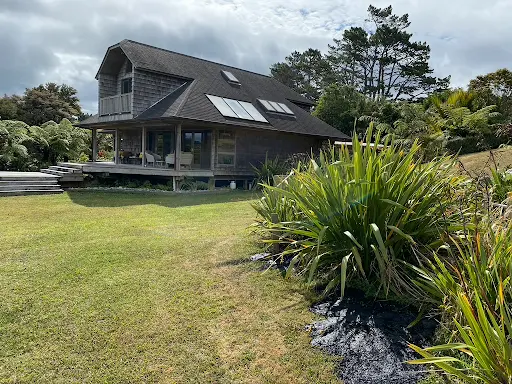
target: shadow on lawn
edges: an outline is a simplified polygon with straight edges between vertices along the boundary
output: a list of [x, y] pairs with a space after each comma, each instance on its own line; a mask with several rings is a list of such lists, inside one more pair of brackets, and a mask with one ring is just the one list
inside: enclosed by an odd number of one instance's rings
[[206, 204], [217, 204], [242, 201], [248, 201], [258, 198], [257, 193], [250, 191], [222, 191], [208, 192], [169, 194], [147, 192], [133, 193], [114, 191], [91, 191], [83, 190], [81, 191], [68, 191], [67, 194], [73, 203], [88, 207], [119, 207], [143, 205], [148, 205], [152, 204], [172, 208], [191, 206]]

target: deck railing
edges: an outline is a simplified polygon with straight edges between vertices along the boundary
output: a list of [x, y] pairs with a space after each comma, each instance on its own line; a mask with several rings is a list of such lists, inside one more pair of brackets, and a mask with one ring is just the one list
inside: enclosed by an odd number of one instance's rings
[[100, 100], [99, 111], [100, 116], [115, 114], [126, 113], [131, 113], [132, 93], [126, 93], [113, 96], [101, 98]]

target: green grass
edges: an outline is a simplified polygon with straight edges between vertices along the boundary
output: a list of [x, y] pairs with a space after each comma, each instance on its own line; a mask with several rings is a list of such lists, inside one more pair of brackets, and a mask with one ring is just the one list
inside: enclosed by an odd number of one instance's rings
[[333, 372], [334, 360], [311, 348], [304, 326], [314, 319], [300, 282], [280, 279], [276, 272], [261, 273], [257, 265], [245, 262], [249, 255], [259, 250], [247, 228], [256, 216], [249, 204], [254, 195], [240, 192], [217, 194], [168, 195], [84, 192], [70, 192], [63, 195], [1, 198], [0, 204], [0, 383], [52, 382], [57, 383], [323, 383], [337, 382]]

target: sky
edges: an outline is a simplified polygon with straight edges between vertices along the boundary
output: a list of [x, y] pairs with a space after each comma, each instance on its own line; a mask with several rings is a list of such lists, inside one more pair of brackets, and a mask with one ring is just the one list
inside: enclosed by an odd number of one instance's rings
[[512, 31], [509, 20], [512, 10], [512, 0], [386, 0], [180, 0], [0, 0], [0, 94], [20, 94], [27, 88], [48, 82], [65, 83], [76, 88], [85, 111], [95, 113], [97, 108], [97, 83], [94, 77], [108, 46], [112, 45], [126, 38], [206, 59], [261, 73], [268, 75], [270, 64], [283, 60], [291, 51], [302, 51], [312, 47], [325, 52], [333, 38], [340, 38], [344, 29], [354, 26], [364, 26], [369, 3], [382, 8], [391, 4], [395, 14], [409, 13], [413, 39], [427, 42], [431, 48], [431, 66], [440, 78], [451, 74], [453, 86], [465, 86], [475, 76], [507, 67], [512, 68]]

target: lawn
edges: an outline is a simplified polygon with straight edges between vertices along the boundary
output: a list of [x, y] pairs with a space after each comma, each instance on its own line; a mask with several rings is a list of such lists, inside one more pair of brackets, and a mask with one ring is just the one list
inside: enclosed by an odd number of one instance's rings
[[500, 170], [504, 170], [512, 168], [512, 148], [509, 147], [492, 150], [492, 157], [490, 151], [479, 152], [460, 156], [460, 160], [466, 169], [472, 173], [478, 174], [482, 172], [490, 173], [489, 168], [494, 168], [495, 162]]
[[253, 194], [239, 192], [215, 194], [169, 195], [84, 192], [71, 192], [62, 195], [0, 198], [1, 223], [0, 247], [0, 383], [52, 382], [57, 383], [323, 383], [337, 382], [333, 372], [334, 361], [311, 347], [304, 327], [314, 319], [308, 308], [309, 303], [299, 282], [283, 279], [275, 272], [262, 273], [257, 265], [247, 262], [248, 257], [259, 249], [247, 227], [256, 216], [249, 205]]

